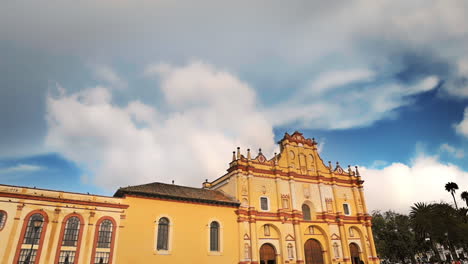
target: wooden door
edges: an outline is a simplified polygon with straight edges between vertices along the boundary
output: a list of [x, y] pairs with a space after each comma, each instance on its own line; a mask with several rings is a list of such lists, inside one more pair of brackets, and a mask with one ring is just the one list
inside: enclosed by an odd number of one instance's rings
[[270, 244], [263, 244], [260, 249], [260, 264], [276, 264], [276, 252], [274, 247]]
[[359, 246], [357, 244], [353, 243], [351, 243], [350, 245], [349, 243], [349, 248], [350, 248], [352, 264], [360, 264], [360, 259]]
[[317, 240], [313, 239], [308, 239], [304, 246], [304, 249], [306, 264], [324, 264], [322, 249], [321, 245], [320, 244]]

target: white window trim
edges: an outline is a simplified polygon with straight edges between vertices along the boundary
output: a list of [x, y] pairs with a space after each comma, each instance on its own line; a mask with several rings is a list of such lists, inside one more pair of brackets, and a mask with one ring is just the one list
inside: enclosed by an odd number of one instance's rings
[[[260, 205], [259, 203], [260, 207], [259, 205], [260, 208], [260, 211], [266, 212], [270, 211], [270, 201], [269, 197], [265, 196], [260, 196], [259, 201]], [[263, 210], [261, 204], [262, 206], [261, 200], [262, 198], [266, 198], [267, 200], [267, 208], [268, 206], [267, 210]]]
[[[174, 235], [174, 223], [172, 218], [167, 215], [160, 215], [156, 218], [154, 227], [155, 229], [154, 235], [155, 233], [153, 249], [154, 250], [154, 254], [161, 255], [171, 255], [172, 253], [172, 243]], [[158, 229], [159, 220], [164, 217], [169, 220], [168, 234], [169, 232], [168, 239], [168, 249], [166, 250], [159, 250], [157, 249]]]
[[344, 209], [344, 207], [343, 208], [343, 214], [347, 216], [351, 216], [352, 214], [352, 212], [351, 207], [349, 203], [344, 203], [342, 204], [345, 205], [345, 204], [349, 207], [348, 208], [349, 213], [347, 215]]
[[[207, 232], [207, 252], [209, 256], [222, 256], [223, 254], [223, 244], [224, 246], [223, 239], [223, 229], [224, 227], [222, 223], [219, 219], [213, 218], [209, 220], [206, 226]], [[211, 251], [210, 248], [210, 231], [211, 223], [213, 222], [217, 222], [219, 225], [219, 247], [219, 251]]]

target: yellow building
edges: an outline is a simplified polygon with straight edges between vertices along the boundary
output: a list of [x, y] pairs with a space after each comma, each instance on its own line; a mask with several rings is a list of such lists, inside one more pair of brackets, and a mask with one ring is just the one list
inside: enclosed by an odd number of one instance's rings
[[193, 263], [260, 264], [288, 263], [325, 264], [378, 264], [371, 228], [371, 218], [367, 212], [363, 191], [363, 182], [357, 170], [324, 164], [317, 151], [317, 143], [313, 140], [304, 138], [300, 132], [286, 134], [280, 142], [280, 153], [268, 159], [260, 151], [254, 158], [248, 149], [244, 156], [239, 149], [234, 154], [227, 173], [214, 181], [203, 183], [203, 189], [159, 183], [152, 183], [121, 188], [111, 197], [71, 193], [5, 185], [0, 185], [0, 263], [22, 263], [29, 258], [31, 263], [41, 264], [52, 263]]

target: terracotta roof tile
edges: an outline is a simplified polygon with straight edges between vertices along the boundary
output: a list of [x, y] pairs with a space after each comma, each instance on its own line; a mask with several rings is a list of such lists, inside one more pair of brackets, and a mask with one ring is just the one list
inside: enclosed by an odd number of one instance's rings
[[238, 206], [240, 204], [234, 198], [226, 194], [221, 191], [189, 187], [171, 184], [167, 184], [156, 182], [147, 184], [131, 186], [118, 189], [114, 196], [115, 197], [122, 197], [126, 194], [130, 194], [162, 198], [180, 200], [187, 200], [204, 203], [218, 204], [222, 204], [234, 206]]

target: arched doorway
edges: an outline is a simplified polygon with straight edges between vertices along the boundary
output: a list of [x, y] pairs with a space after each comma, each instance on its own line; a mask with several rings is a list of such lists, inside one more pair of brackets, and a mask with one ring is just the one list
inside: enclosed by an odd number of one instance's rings
[[266, 243], [267, 244], [263, 244], [260, 249], [260, 264], [276, 264], [276, 251], [274, 247], [270, 244]]
[[349, 245], [351, 256], [352, 264], [360, 264], [360, 253], [359, 246], [355, 243], [350, 243]]
[[307, 264], [324, 264], [323, 254], [322, 252], [322, 248], [320, 244], [317, 240], [313, 239], [308, 239], [310, 240], [307, 240], [304, 246], [305, 259], [306, 263]]

